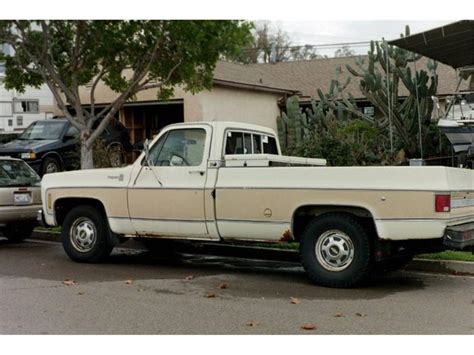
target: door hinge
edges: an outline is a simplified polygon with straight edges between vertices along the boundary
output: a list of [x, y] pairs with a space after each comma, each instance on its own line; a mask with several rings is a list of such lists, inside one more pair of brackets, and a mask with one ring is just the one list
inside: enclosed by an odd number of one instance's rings
[[216, 197], [216, 190], [214, 189], [211, 193], [212, 198], [215, 199]]

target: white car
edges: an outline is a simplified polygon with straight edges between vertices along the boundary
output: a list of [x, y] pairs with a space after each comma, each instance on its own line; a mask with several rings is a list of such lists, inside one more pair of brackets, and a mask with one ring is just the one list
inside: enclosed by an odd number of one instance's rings
[[34, 170], [22, 160], [5, 157], [0, 157], [0, 233], [10, 241], [18, 242], [30, 236], [36, 224], [37, 211], [41, 209], [40, 178]]

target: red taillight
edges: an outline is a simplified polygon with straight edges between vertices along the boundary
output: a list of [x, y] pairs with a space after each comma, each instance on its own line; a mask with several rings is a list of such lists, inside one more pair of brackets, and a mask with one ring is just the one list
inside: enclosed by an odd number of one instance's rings
[[451, 195], [447, 194], [442, 194], [444, 195], [436, 195], [435, 198], [435, 211], [438, 212], [450, 212], [451, 208]]

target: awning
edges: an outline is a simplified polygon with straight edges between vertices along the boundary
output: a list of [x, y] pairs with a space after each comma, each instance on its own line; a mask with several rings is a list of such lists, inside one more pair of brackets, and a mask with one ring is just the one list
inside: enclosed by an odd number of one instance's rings
[[417, 53], [448, 65], [456, 69], [461, 67], [474, 66], [474, 20], [463, 20], [430, 30], [387, 42], [390, 44]]

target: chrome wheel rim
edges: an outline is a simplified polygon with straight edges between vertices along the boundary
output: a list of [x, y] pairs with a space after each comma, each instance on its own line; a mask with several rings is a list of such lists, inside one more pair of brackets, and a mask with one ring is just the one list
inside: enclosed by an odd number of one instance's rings
[[56, 164], [51, 162], [46, 165], [46, 173], [54, 173], [58, 171], [58, 168]]
[[96, 243], [97, 239], [97, 231], [94, 223], [90, 219], [85, 217], [82, 217], [75, 220], [70, 230], [70, 239], [71, 243], [76, 250], [80, 252], [87, 252], [93, 249]]
[[354, 246], [350, 236], [339, 230], [328, 230], [321, 235], [318, 239], [315, 248], [315, 252], [317, 260], [322, 267], [329, 271], [334, 271], [338, 272], [344, 270], [350, 266], [354, 258]]

